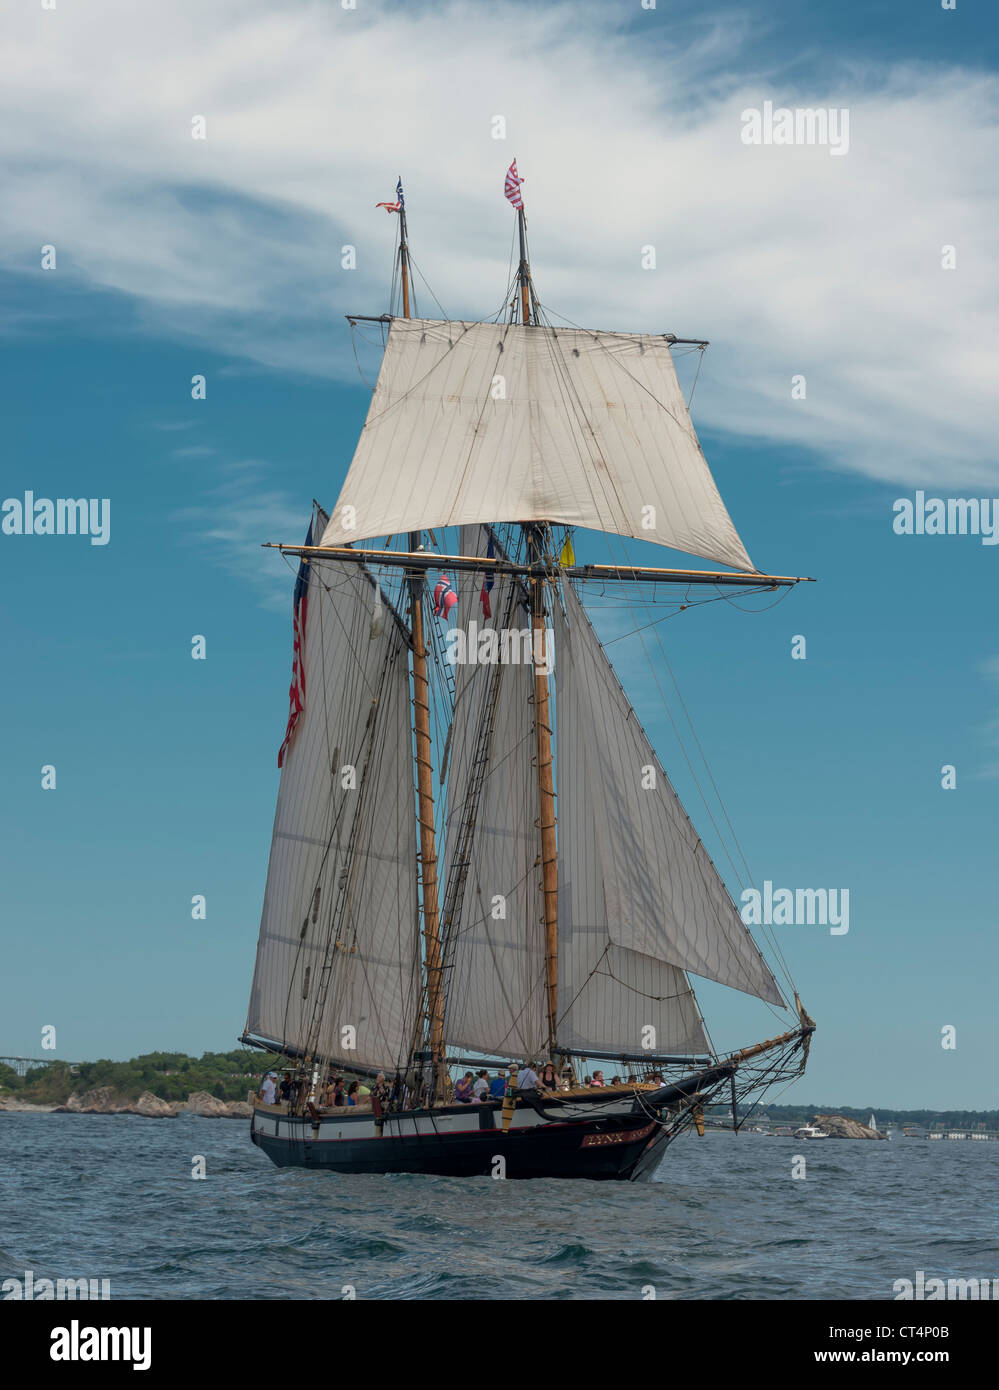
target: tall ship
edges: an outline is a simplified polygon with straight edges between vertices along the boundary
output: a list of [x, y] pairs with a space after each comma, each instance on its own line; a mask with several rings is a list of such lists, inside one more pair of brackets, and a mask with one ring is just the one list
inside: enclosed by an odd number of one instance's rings
[[[755, 568], [716, 488], [693, 427], [673, 356], [705, 351], [703, 340], [555, 325], [532, 279], [520, 177], [513, 163], [504, 189], [515, 213], [510, 282], [495, 318], [476, 322], [417, 316], [403, 186], [386, 209], [399, 217], [390, 312], [348, 316], [352, 331], [380, 335], [384, 352], [369, 411], [336, 506], [314, 506], [306, 543], [278, 545], [297, 562], [291, 700], [245, 1042], [272, 1052], [289, 1079], [273, 1103], [255, 1103], [250, 1137], [275, 1163], [339, 1171], [635, 1180], [650, 1177], [672, 1138], [702, 1124], [706, 1105], [725, 1103], [736, 1126], [767, 1088], [803, 1072], [814, 1027], [790, 981], [783, 987], [748, 928], [689, 818], [586, 612], [590, 599], [616, 600], [662, 656], [659, 618], [719, 597], [781, 592], [801, 581]], [[771, 1011], [770, 1037], [731, 1051], [714, 1049], [690, 977], [755, 996]], [[681, 569], [636, 563], [628, 540], [648, 542], [725, 568]], [[370, 1095], [345, 1106], [339, 1077], [368, 1078]], [[576, 561], [576, 546], [606, 547], [607, 563]], [[652, 684], [658, 687], [662, 663], [651, 657]]]

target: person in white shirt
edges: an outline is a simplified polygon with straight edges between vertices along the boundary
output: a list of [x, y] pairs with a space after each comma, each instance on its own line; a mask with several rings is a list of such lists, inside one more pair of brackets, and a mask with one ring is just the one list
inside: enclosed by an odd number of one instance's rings
[[474, 1083], [473, 1088], [473, 1100], [481, 1102], [488, 1097], [489, 1088], [488, 1073], [486, 1070], [480, 1070]]
[[538, 1077], [531, 1061], [526, 1061], [518, 1073], [518, 1079], [517, 1084], [519, 1090], [538, 1089]]
[[275, 1078], [273, 1073], [269, 1073], [265, 1078], [262, 1084], [260, 1094], [264, 1103], [268, 1105], [274, 1105], [276, 1096]]

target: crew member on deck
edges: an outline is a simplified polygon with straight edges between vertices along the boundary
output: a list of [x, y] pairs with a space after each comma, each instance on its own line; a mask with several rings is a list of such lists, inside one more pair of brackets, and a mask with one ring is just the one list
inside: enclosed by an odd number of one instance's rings
[[526, 1059], [518, 1074], [517, 1086], [519, 1091], [532, 1090], [538, 1089], [539, 1078], [534, 1068], [534, 1062]]

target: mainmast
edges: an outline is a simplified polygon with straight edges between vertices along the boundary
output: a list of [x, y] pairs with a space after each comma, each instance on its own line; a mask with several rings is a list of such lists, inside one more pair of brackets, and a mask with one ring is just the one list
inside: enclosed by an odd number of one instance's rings
[[522, 322], [526, 325], [531, 322], [530, 313], [530, 277], [526, 246], [526, 235], [525, 212], [522, 204], [518, 210], [518, 221], [520, 252], [518, 275], [520, 289]]
[[399, 194], [400, 236], [400, 259], [402, 298], [403, 317], [408, 319], [410, 315], [409, 264], [408, 239], [405, 206], [401, 190], [401, 176], [398, 183]]
[[[558, 996], [558, 873], [554, 773], [552, 753], [550, 698], [546, 652], [545, 596], [549, 581], [546, 573], [531, 577], [530, 591], [534, 672], [534, 712], [536, 743], [536, 768], [540, 812], [539, 821], [545, 934], [546, 999], [548, 1028], [547, 1047], [550, 1054], [556, 1043]], [[518, 275], [522, 323], [530, 326], [532, 290], [527, 252], [525, 214], [522, 199], [518, 199], [521, 205], [517, 208], [520, 250]], [[548, 521], [527, 526], [528, 559], [536, 565], [544, 565], [546, 571], [551, 532]]]
[[[549, 683], [545, 659], [547, 638], [545, 620], [545, 593], [548, 581], [543, 578], [532, 578], [530, 586], [532, 624], [532, 647], [534, 662], [534, 709], [536, 744], [536, 767], [539, 793], [542, 881], [545, 927], [546, 983], [549, 1051], [555, 1047], [558, 997], [558, 875], [554, 781], [552, 751]], [[551, 536], [546, 524], [529, 527], [527, 543], [539, 561], [543, 558], [546, 540]]]
[[[413, 694], [419, 857], [422, 893], [424, 950], [426, 964], [428, 1041], [433, 1060], [436, 1093], [440, 1093], [445, 1072], [442, 970], [435, 819], [432, 779], [429, 688], [422, 605], [425, 571], [418, 569], [409, 572], [409, 585], [411, 613]], [[410, 318], [410, 271], [406, 212], [400, 177], [397, 191], [400, 222], [400, 264], [403, 318]], [[421, 547], [421, 531], [409, 531], [410, 552], [417, 552]]]

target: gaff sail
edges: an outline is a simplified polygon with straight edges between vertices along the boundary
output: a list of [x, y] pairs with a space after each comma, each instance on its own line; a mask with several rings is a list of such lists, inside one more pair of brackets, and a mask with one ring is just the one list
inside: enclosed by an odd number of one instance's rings
[[246, 1032], [297, 1052], [348, 1057], [362, 1066], [395, 1070], [408, 1056], [420, 1006], [420, 967], [407, 632], [397, 620], [371, 621], [377, 595], [372, 578], [360, 565], [312, 561], [304, 652], [306, 698], [281, 776]]

